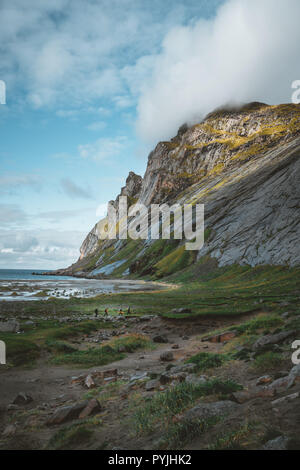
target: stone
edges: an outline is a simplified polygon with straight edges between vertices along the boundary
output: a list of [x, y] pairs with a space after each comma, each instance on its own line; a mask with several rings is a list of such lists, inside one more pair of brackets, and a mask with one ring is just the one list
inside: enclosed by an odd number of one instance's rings
[[174, 344], [173, 346], [172, 344], [172, 349], [177, 350], [179, 349], [179, 345], [178, 344]]
[[226, 414], [229, 414], [235, 411], [239, 408], [238, 404], [228, 400], [229, 401], [220, 401], [212, 403], [201, 403], [189, 410], [183, 415], [178, 419], [186, 421], [191, 421], [201, 419], [207, 419], [213, 417], [222, 416]]
[[281, 391], [282, 389], [287, 388], [289, 381], [289, 379], [287, 375], [286, 377], [282, 377], [272, 382], [268, 387], [268, 389], [271, 389], [275, 391], [275, 393], [277, 393]]
[[272, 406], [275, 407], [279, 405], [280, 405], [284, 404], [289, 403], [299, 398], [300, 395], [298, 391], [297, 393], [292, 394], [272, 401]]
[[74, 419], [77, 419], [82, 411], [86, 408], [89, 402], [88, 401], [84, 401], [75, 405], [65, 406], [62, 407], [57, 409], [54, 413], [49, 419], [46, 424], [49, 426], [54, 425], [60, 424]]
[[288, 390], [290, 388], [296, 383], [300, 381], [300, 364], [299, 364], [295, 366], [291, 369], [291, 370], [288, 377], [288, 382], [287, 386]]
[[152, 340], [155, 343], [159, 343], [163, 344], [164, 343], [168, 343], [168, 338], [164, 335], [157, 335], [153, 337]]
[[178, 309], [174, 309], [173, 308], [172, 313], [177, 314], [188, 314], [192, 313], [192, 310], [189, 308], [176, 308]]
[[276, 334], [263, 336], [256, 341], [253, 345], [252, 347], [254, 351], [265, 349], [272, 345], [279, 344], [296, 334], [296, 333], [297, 332], [289, 330], [291, 331], [287, 331], [281, 332]]
[[275, 390], [270, 389], [266, 387], [262, 387], [264, 388], [259, 388], [257, 389], [255, 388], [243, 391], [235, 392], [232, 395], [232, 399], [238, 403], [241, 404], [245, 403], [254, 399], [261, 398], [263, 399], [270, 398], [274, 397], [276, 393]]
[[15, 425], [13, 424], [11, 424], [7, 426], [6, 427], [3, 432], [2, 435], [4, 437], [9, 437], [13, 436], [16, 432], [17, 429]]
[[10, 321], [0, 322], [0, 332], [2, 332], [15, 333], [20, 331], [20, 326], [19, 322], [15, 321], [16, 320], [12, 320]]
[[263, 447], [263, 450], [287, 450], [287, 446], [289, 441], [288, 437], [280, 436], [276, 438], [267, 442]]
[[90, 400], [85, 408], [81, 411], [79, 415], [79, 419], [83, 419], [87, 417], [97, 413], [101, 411], [101, 406], [98, 400], [94, 398]]
[[167, 352], [163, 352], [160, 356], [160, 360], [164, 362], [171, 362], [174, 358], [173, 353], [170, 351], [165, 351]]
[[269, 384], [273, 381], [271, 380], [273, 380], [271, 376], [267, 375], [261, 377], [257, 380], [256, 384], [257, 386]]
[[183, 372], [174, 372], [173, 369], [160, 375], [160, 383], [164, 385], [173, 382], [171, 381], [184, 382], [186, 378], [186, 376], [187, 374]]
[[153, 379], [155, 380], [150, 380], [146, 382], [145, 387], [146, 391], [151, 391], [156, 389], [159, 388], [160, 383], [158, 382], [160, 381]]
[[24, 392], [20, 392], [14, 400], [13, 403], [15, 405], [26, 405], [32, 402], [33, 400], [33, 398], [25, 393]]
[[202, 339], [202, 342], [223, 343], [229, 341], [234, 338], [236, 337], [237, 333], [236, 331], [229, 331], [227, 332], [226, 332], [208, 337]]
[[197, 376], [193, 374], [189, 375], [185, 378], [185, 380], [186, 382], [194, 385], [201, 385], [206, 383], [208, 379], [207, 376], [201, 375], [203, 376]]
[[92, 375], [88, 375], [85, 379], [84, 384], [88, 389], [95, 388], [96, 385], [93, 379]]

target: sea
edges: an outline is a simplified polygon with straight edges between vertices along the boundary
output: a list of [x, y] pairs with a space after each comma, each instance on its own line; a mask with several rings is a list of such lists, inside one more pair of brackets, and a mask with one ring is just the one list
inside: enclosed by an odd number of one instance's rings
[[0, 280], [36, 280], [34, 281], [41, 280], [51, 280], [56, 279], [54, 280], [75, 279], [67, 276], [55, 276], [55, 278], [52, 276], [47, 276], [42, 274], [51, 270], [22, 269], [0, 269]]
[[57, 298], [68, 299], [72, 297], [86, 298], [108, 293], [127, 292], [159, 289], [160, 285], [156, 283], [141, 281], [121, 279], [112, 280], [106, 279], [91, 279], [77, 278], [69, 276], [60, 276], [42, 275], [46, 272], [50, 272], [45, 270], [15, 269], [0, 269], [0, 301], [39, 300], [46, 300], [53, 297]]

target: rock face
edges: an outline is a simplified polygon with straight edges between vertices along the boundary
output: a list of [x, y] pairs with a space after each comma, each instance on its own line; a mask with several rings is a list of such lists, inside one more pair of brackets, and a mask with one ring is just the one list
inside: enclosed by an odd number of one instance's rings
[[[223, 266], [234, 264], [257, 266], [263, 264], [296, 266], [300, 264], [300, 252], [298, 248], [300, 211], [300, 105], [269, 106], [259, 103], [253, 103], [240, 109], [220, 110], [211, 114], [201, 123], [191, 127], [183, 126], [170, 142], [162, 142], [150, 153], [144, 179], [130, 172], [125, 186], [113, 204], [117, 206], [120, 195], [128, 195], [129, 205], [139, 202], [149, 206], [154, 203], [205, 204], [206, 242], [193, 262], [208, 256], [216, 265]], [[97, 235], [97, 225], [82, 244], [80, 260], [63, 273], [82, 275], [107, 265], [113, 265], [113, 271], [109, 270], [109, 275], [152, 274], [163, 275], [164, 251], [156, 249], [154, 257], [152, 246], [156, 240], [136, 241], [129, 240], [99, 241]], [[177, 242], [172, 249], [179, 250], [183, 242]], [[170, 266], [167, 273], [172, 273]]]

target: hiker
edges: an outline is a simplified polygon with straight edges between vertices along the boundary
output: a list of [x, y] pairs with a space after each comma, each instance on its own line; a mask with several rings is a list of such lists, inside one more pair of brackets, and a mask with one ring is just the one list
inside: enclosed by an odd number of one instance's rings
[[99, 314], [97, 307], [95, 310], [95, 317], [98, 317], [98, 312]]
[[129, 305], [127, 312], [128, 315], [132, 314], [131, 313], [131, 309]]
[[123, 312], [122, 308], [120, 308], [119, 313], [119, 315], [124, 315], [124, 310]]
[[108, 310], [109, 309], [105, 308], [104, 315], [107, 316], [108, 316]]

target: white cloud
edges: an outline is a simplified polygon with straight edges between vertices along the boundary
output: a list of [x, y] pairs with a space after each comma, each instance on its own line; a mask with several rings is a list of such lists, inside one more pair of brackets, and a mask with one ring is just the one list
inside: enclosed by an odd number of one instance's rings
[[[182, 0], [174, 0], [143, 2], [136, 0], [78, 0], [72, 2], [68, 0], [44, 0], [40, 2], [36, 0], [2, 0], [0, 7], [0, 43], [5, 45], [1, 50], [0, 73], [9, 84], [10, 88], [19, 87], [25, 92], [28, 102], [37, 108], [60, 103], [70, 107], [86, 105], [100, 98], [126, 94], [126, 89], [120, 72], [126, 64], [133, 63], [136, 58], [148, 54], [159, 47], [159, 42], [167, 29], [186, 17], [190, 5], [178, 7]], [[187, 0], [187, 4], [193, 5], [196, 0]]]
[[89, 199], [91, 198], [91, 194], [89, 189], [83, 188], [78, 185], [68, 178], [63, 178], [60, 183], [63, 190], [67, 195], [73, 198], [74, 197], [78, 198]]
[[102, 130], [105, 129], [105, 128], [107, 124], [103, 121], [97, 121], [88, 125], [87, 128], [89, 130], [97, 132]]
[[82, 158], [96, 160], [94, 161], [99, 161], [114, 157], [120, 154], [122, 150], [124, 150], [128, 141], [125, 136], [121, 136], [114, 138], [103, 138], [99, 139], [94, 142], [80, 145], [78, 149], [79, 154]]
[[[253, 101], [262, 101], [270, 103], [290, 102], [291, 98], [291, 82], [299, 77], [299, 58], [300, 30], [299, 26], [300, 10], [300, 0], [229, 0], [219, 9], [216, 18], [208, 20], [201, 20], [188, 26], [176, 27], [169, 31], [164, 40], [162, 53], [157, 55], [153, 63], [150, 82], [141, 87], [141, 94], [139, 99], [137, 128], [143, 138], [153, 143], [160, 139], [165, 139], [174, 135], [181, 124], [198, 120], [217, 107], [230, 103], [239, 103]], [[126, 71], [134, 76], [134, 69]], [[140, 61], [137, 65], [137, 73], [141, 66]]]

